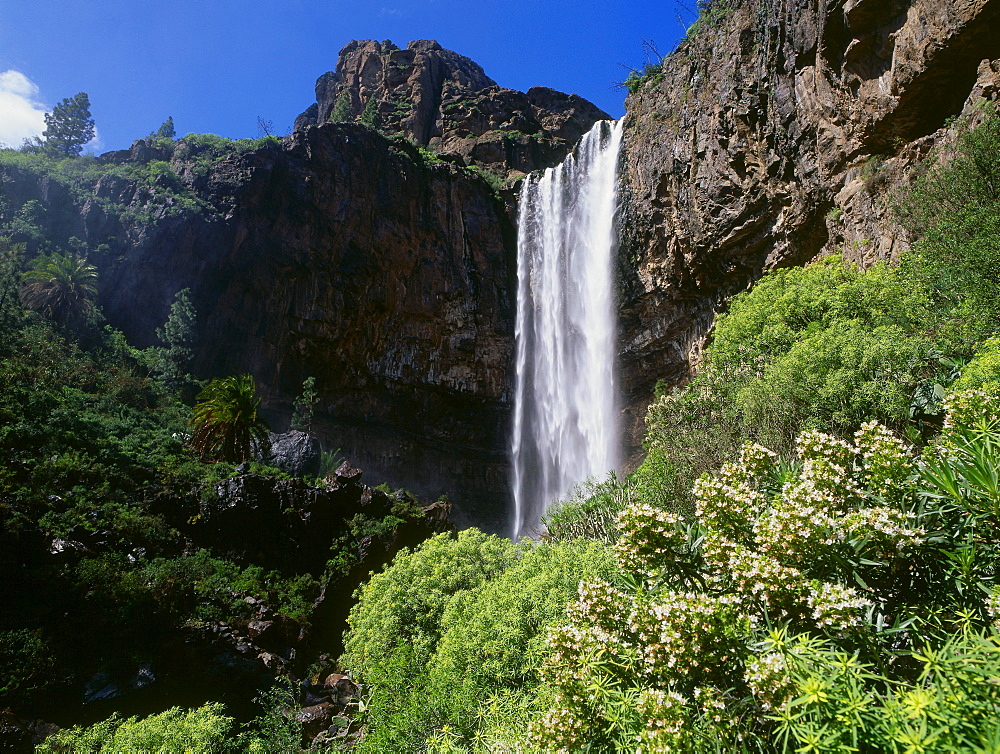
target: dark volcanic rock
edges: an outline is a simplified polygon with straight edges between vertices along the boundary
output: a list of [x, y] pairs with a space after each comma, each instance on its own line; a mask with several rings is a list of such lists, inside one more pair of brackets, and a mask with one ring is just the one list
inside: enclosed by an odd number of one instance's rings
[[321, 446], [317, 438], [298, 430], [293, 430], [282, 434], [271, 434], [269, 451], [262, 457], [262, 462], [279, 469], [293, 476], [315, 476], [320, 472]]
[[[506, 508], [506, 433], [513, 334], [515, 230], [506, 205], [481, 177], [451, 164], [426, 164], [411, 143], [391, 141], [361, 125], [327, 124], [245, 153], [231, 152], [204, 165], [198, 142], [178, 142], [171, 163], [187, 203], [120, 174], [103, 175], [93, 185], [93, 197], [80, 200], [60, 182], [14, 167], [0, 170], [0, 184], [13, 211], [32, 198], [44, 204], [54, 238], [78, 237], [99, 251], [90, 256], [100, 269], [101, 304], [108, 319], [136, 345], [159, 345], [154, 331], [164, 323], [176, 291], [190, 287], [199, 327], [195, 370], [201, 378], [251, 372], [264, 396], [263, 411], [277, 429], [287, 422], [304, 378], [314, 376], [319, 397], [312, 431], [329, 448], [339, 448], [376, 479], [432, 499], [448, 492], [461, 519], [501, 530]], [[147, 150], [136, 146], [135, 156], [145, 159]]]
[[663, 75], [639, 87], [627, 100], [620, 298], [624, 389], [633, 450], [642, 434], [642, 417], [658, 378], [677, 384], [690, 374], [719, 308], [768, 269], [802, 263], [836, 250], [863, 264], [893, 257], [909, 245], [905, 232], [894, 223], [888, 198], [917, 161], [955, 136], [945, 127], [947, 119], [965, 112], [977, 118], [975, 106], [981, 97], [996, 98], [997, 66], [984, 60], [1000, 57], [1000, 1], [943, 3], [933, 0], [740, 0], [729, 3], [664, 61]]
[[404, 50], [389, 42], [367, 41], [353, 41], [341, 49], [335, 71], [324, 74], [316, 82], [317, 101], [296, 119], [295, 131], [328, 122], [340, 102], [352, 122], [374, 108], [383, 129], [391, 133], [400, 133], [455, 163], [480, 165], [500, 172], [517, 171], [524, 173], [558, 164], [596, 121], [611, 117], [583, 98], [542, 87], [531, 88], [526, 94], [498, 86], [476, 63], [429, 40], [411, 42]]

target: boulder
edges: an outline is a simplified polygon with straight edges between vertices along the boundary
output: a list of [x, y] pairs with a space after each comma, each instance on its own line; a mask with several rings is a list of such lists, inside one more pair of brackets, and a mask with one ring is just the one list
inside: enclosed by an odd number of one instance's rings
[[262, 455], [261, 460], [265, 464], [278, 468], [295, 477], [315, 476], [319, 474], [321, 457], [321, 446], [318, 438], [297, 429], [280, 434], [271, 433], [270, 438], [270, 447], [268, 452]]

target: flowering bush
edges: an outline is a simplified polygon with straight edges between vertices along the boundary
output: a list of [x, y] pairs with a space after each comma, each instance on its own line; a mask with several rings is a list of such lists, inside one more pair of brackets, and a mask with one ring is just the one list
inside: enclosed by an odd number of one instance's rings
[[[609, 750], [674, 751], [735, 748], [777, 740], [800, 751], [905, 749], [907, 741], [932, 741], [914, 733], [914, 720], [964, 714], [983, 722], [1000, 713], [988, 674], [1000, 672], [1000, 648], [987, 627], [1000, 609], [1000, 591], [994, 590], [996, 510], [987, 504], [958, 508], [962, 500], [996, 501], [1000, 483], [1000, 438], [988, 417], [1000, 416], [1000, 402], [982, 394], [953, 397], [942, 443], [925, 461], [915, 459], [908, 445], [876, 422], [865, 423], [848, 441], [810, 430], [798, 435], [796, 466], [784, 468], [770, 450], [750, 443], [714, 477], [704, 476], [694, 485], [695, 519], [686, 525], [676, 514], [638, 503], [619, 514], [620, 537], [614, 549], [625, 587], [599, 581], [582, 582], [565, 624], [551, 630], [542, 679], [555, 691], [550, 710], [531, 728], [534, 743], [545, 751]], [[938, 661], [973, 657], [962, 672], [971, 679], [960, 696], [951, 693]], [[986, 454], [944, 487], [936, 482], [949, 462]], [[989, 536], [979, 519], [977, 542], [970, 544], [966, 535], [974, 517], [992, 517]], [[967, 724], [957, 733], [939, 736], [957, 746], [974, 740]]]

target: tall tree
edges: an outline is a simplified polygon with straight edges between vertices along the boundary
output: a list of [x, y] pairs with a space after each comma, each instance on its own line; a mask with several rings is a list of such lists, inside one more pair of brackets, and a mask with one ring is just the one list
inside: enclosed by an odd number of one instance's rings
[[23, 284], [20, 293], [21, 302], [26, 308], [37, 311], [58, 322], [66, 324], [81, 318], [92, 310], [97, 294], [97, 268], [87, 262], [86, 257], [63, 253], [55, 253], [50, 255], [36, 258], [22, 280]]
[[191, 442], [205, 462], [225, 461], [239, 463], [252, 459], [257, 451], [265, 451], [269, 443], [269, 425], [257, 412], [260, 402], [252, 375], [247, 375], [212, 379], [197, 396], [193, 412], [193, 424], [194, 430]]
[[168, 118], [159, 128], [155, 135], [156, 137], [174, 139], [176, 136], [176, 131], [172, 116], [168, 116]]
[[165, 346], [159, 351], [157, 370], [159, 378], [172, 390], [176, 390], [192, 379], [189, 372], [194, 356], [196, 317], [196, 311], [190, 299], [190, 288], [185, 288], [178, 292], [171, 306], [169, 315], [163, 327], [156, 330], [156, 335]]
[[96, 132], [94, 121], [90, 113], [90, 106], [88, 93], [80, 92], [73, 97], [64, 99], [54, 107], [52, 112], [44, 115], [46, 128], [43, 132], [46, 150], [65, 156], [76, 156], [81, 153], [84, 145], [94, 138]]
[[319, 395], [315, 388], [315, 377], [309, 375], [303, 383], [302, 392], [293, 403], [294, 409], [290, 423], [290, 429], [296, 430], [311, 431], [315, 405], [319, 402]]

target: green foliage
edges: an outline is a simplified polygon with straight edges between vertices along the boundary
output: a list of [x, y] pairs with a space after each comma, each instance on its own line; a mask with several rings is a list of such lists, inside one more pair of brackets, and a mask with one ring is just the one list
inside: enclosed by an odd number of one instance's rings
[[482, 168], [478, 166], [469, 166], [466, 170], [482, 179], [491, 189], [494, 193], [498, 193], [505, 187], [506, 183], [505, 177], [487, 169]]
[[296, 718], [299, 707], [292, 682], [282, 678], [269, 689], [262, 692], [255, 700], [264, 712], [245, 726], [238, 739], [240, 749], [250, 754], [296, 754], [301, 751], [302, 725]]
[[641, 90], [648, 82], [657, 85], [662, 82], [665, 74], [663, 70], [662, 61], [647, 63], [641, 71], [637, 70], [631, 71], [624, 83], [625, 88], [628, 90], [629, 94], [634, 94]]
[[168, 118], [158, 129], [155, 134], [157, 138], [174, 140], [176, 137], [176, 130], [172, 116], [168, 116]]
[[551, 505], [542, 520], [546, 536], [555, 540], [591, 539], [611, 544], [618, 539], [617, 515], [631, 500], [635, 485], [631, 479], [619, 480], [613, 470], [604, 481], [588, 480], [577, 486], [569, 498]]
[[304, 380], [301, 393], [294, 402], [294, 410], [290, 422], [290, 428], [296, 430], [311, 431], [315, 407], [319, 400], [319, 395], [315, 388], [315, 379], [312, 375]]
[[115, 715], [104, 721], [88, 727], [75, 727], [57, 732], [36, 748], [36, 752], [44, 753], [67, 752], [182, 752], [187, 751], [205, 753], [228, 751], [226, 736], [232, 724], [232, 718], [223, 714], [224, 706], [219, 703], [209, 703], [195, 709], [185, 710], [175, 707], [164, 712], [141, 719], [136, 717], [122, 719]]
[[0, 236], [0, 337], [4, 337], [21, 317], [21, 308], [19, 304], [19, 294], [21, 275], [21, 268], [25, 245], [21, 243], [13, 243], [9, 237]]
[[915, 248], [917, 255], [913, 262], [914, 274], [923, 285], [956, 309], [956, 318], [976, 339], [992, 334], [1000, 325], [1000, 208], [1000, 119], [993, 106], [988, 109], [984, 122], [959, 136], [956, 156], [950, 161], [929, 161], [911, 190], [898, 197], [896, 210], [903, 224], [921, 238]]
[[[11, 150], [0, 150], [0, 165], [20, 169], [55, 183], [80, 203], [95, 202], [110, 214], [135, 222], [154, 224], [164, 219], [189, 214], [212, 214], [212, 207], [197, 196], [188, 184], [182, 181], [169, 163], [163, 162], [111, 164], [90, 156], [63, 158], [47, 153], [30, 154]], [[32, 199], [19, 209], [8, 224], [14, 241], [26, 241], [29, 253], [52, 251], [54, 245], [67, 243], [68, 239], [56, 237], [54, 231], [59, 228], [58, 218], [48, 218], [46, 206]], [[135, 183], [136, 191], [125, 204], [116, 195], [95, 194], [94, 185], [103, 178], [107, 182], [117, 178]], [[176, 158], [192, 156], [190, 147], [183, 141], [159, 144], [173, 151]], [[215, 158], [206, 153], [194, 160], [195, 172], [206, 170]]]
[[345, 90], [337, 98], [329, 117], [328, 122], [345, 122], [353, 120], [353, 112], [350, 95], [349, 91]]
[[340, 453], [340, 448], [332, 451], [321, 450], [319, 469], [317, 475], [317, 479], [324, 479], [332, 474], [338, 469], [345, 459]]
[[260, 402], [252, 375], [242, 375], [212, 379], [198, 395], [192, 418], [193, 432], [191, 440], [193, 446], [206, 461], [225, 461], [238, 463], [249, 460], [268, 445], [269, 428], [266, 422], [256, 413]]
[[30, 699], [33, 693], [43, 689], [55, 679], [57, 671], [52, 656], [52, 651], [42, 630], [21, 630], [0, 631], [0, 698], [23, 704]]
[[441, 632], [440, 622], [448, 602], [459, 592], [478, 588], [484, 582], [503, 570], [513, 557], [513, 545], [509, 542], [471, 529], [460, 532], [455, 540], [444, 533], [429, 539], [411, 554], [405, 551], [395, 558], [391, 567], [373, 577], [359, 592], [359, 600], [348, 619], [349, 631], [345, 640], [344, 664], [361, 677], [371, 675], [397, 648], [406, 647], [420, 664], [425, 664], [436, 648]]
[[184, 288], [177, 293], [164, 326], [156, 329], [156, 335], [164, 345], [159, 351], [156, 363], [156, 374], [168, 389], [176, 391], [193, 379], [189, 372], [194, 358], [194, 348], [196, 332], [196, 311], [190, 299], [190, 288]]
[[62, 253], [55, 253], [51, 255], [36, 258], [24, 275], [20, 296], [21, 302], [26, 308], [36, 311], [57, 322], [65, 324], [78, 322], [93, 309], [97, 293], [97, 268], [88, 263], [86, 258]]
[[531, 717], [537, 713], [538, 681], [537, 666], [544, 649], [544, 628], [563, 618], [565, 606], [583, 577], [611, 578], [613, 566], [607, 547], [595, 542], [524, 543], [517, 546], [470, 528], [452, 539], [444, 534], [427, 541], [413, 553], [402, 553], [384, 573], [376, 576], [361, 589], [359, 602], [350, 615], [344, 664], [358, 673], [370, 692], [365, 719], [368, 729], [361, 751], [412, 751], [426, 744], [433, 750], [454, 751], [492, 746], [497, 750], [516, 750]]
[[810, 430], [799, 436], [797, 467], [777, 465], [775, 454], [758, 445], [745, 445], [740, 458], [695, 484], [696, 516], [693, 522], [645, 504], [623, 510], [616, 552], [621, 582], [585, 581], [564, 625], [551, 631], [543, 677], [553, 693], [550, 710], [531, 726], [534, 744], [544, 750], [626, 750], [638, 743], [642, 750], [780, 749], [800, 751], [899, 751], [918, 742], [929, 750], [970, 750], [996, 740], [997, 689], [991, 680], [1000, 669], [1000, 640], [990, 622], [1000, 607], [995, 575], [1000, 559], [1000, 541], [992, 534], [1000, 520], [1000, 401], [982, 394], [966, 393], [951, 397], [943, 437], [924, 463], [913, 459], [906, 444], [874, 422], [863, 425], [850, 442]]
[[371, 96], [366, 103], [359, 120], [361, 124], [378, 131], [382, 124], [382, 119], [379, 110], [379, 103], [374, 96]]
[[[909, 429], [919, 391], [941, 379], [941, 349], [956, 347], [951, 341], [937, 339], [934, 327], [937, 315], [923, 290], [913, 285], [905, 270], [877, 265], [865, 272], [832, 256], [806, 267], [778, 270], [762, 278], [751, 290], [732, 298], [729, 311], [719, 317], [701, 372], [688, 386], [658, 397], [647, 413], [647, 458], [633, 476], [636, 500], [691, 513], [691, 485], [702, 473], [718, 467], [746, 441], [761, 442], [790, 458], [797, 434], [806, 428], [824, 428], [847, 435], [871, 417], [901, 432]], [[931, 415], [936, 410], [931, 399], [921, 408]]]
[[90, 113], [90, 105], [88, 95], [83, 91], [73, 97], [64, 99], [54, 107], [52, 112], [44, 115], [46, 127], [42, 134], [45, 139], [44, 147], [46, 151], [56, 155], [67, 157], [77, 156], [82, 152], [83, 146], [93, 139], [96, 133], [94, 123]]
[[1000, 338], [989, 338], [981, 344], [971, 360], [961, 370], [961, 375], [953, 382], [952, 389], [956, 391], [961, 391], [973, 389], [980, 390], [996, 396], [1000, 396]]
[[135, 570], [135, 579], [151, 592], [162, 611], [181, 616], [192, 615], [202, 621], [246, 621], [253, 617], [255, 609], [244, 600], [249, 595], [268, 603], [290, 618], [306, 621], [311, 613], [312, 603], [318, 595], [319, 585], [315, 578], [307, 575], [283, 577], [276, 571], [268, 572], [258, 566], [242, 567], [232, 561], [212, 556], [206, 549], [172, 558], [155, 558]]

